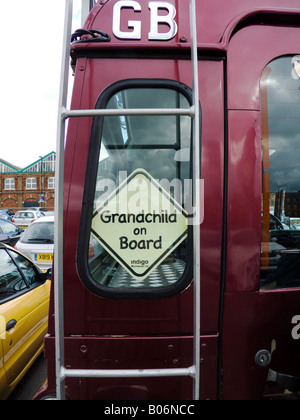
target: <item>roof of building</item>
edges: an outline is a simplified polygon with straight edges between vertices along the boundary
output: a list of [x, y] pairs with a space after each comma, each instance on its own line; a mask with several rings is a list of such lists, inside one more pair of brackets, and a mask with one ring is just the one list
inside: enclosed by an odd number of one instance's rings
[[40, 158], [24, 168], [21, 168], [5, 160], [0, 158], [0, 174], [13, 173], [19, 173], [50, 172], [54, 172], [55, 170], [56, 152], [52, 152], [44, 156], [40, 156]]

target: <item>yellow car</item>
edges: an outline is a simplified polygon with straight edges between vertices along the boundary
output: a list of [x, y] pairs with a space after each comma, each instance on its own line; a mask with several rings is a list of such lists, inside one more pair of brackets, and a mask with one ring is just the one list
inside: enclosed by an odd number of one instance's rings
[[38, 356], [43, 350], [44, 338], [47, 332], [50, 288], [50, 270], [43, 272], [31, 261], [11, 247], [0, 244], [0, 367], [0, 401], [7, 398]]

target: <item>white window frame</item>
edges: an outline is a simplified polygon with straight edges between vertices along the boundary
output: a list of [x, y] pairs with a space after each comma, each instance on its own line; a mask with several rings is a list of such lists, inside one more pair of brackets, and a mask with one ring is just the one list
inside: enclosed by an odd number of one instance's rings
[[26, 178], [26, 190], [36, 190], [37, 188], [37, 178], [33, 177], [29, 177], [31, 178]]
[[47, 181], [48, 190], [49, 189], [55, 189], [55, 177], [49, 177]]
[[9, 191], [14, 190], [16, 189], [15, 184], [15, 178], [8, 178], [4, 179], [4, 190], [11, 190]]

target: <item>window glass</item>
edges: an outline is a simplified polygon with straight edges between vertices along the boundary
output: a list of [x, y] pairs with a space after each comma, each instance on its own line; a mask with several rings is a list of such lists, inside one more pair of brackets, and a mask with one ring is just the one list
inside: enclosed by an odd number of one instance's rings
[[0, 249], [0, 303], [9, 299], [19, 292], [27, 288], [27, 286], [20, 272], [14, 262], [5, 249]]
[[55, 187], [55, 177], [49, 177], [48, 180], [48, 189], [54, 189]]
[[37, 270], [33, 263], [29, 260], [16, 252], [10, 251], [10, 253], [13, 258], [15, 262], [18, 266], [22, 273], [28, 286], [31, 287], [36, 285], [40, 283], [40, 278], [37, 272]]
[[14, 190], [15, 188], [15, 179], [13, 178], [6, 178], [4, 181], [4, 189], [7, 190]]
[[[160, 290], [174, 285], [186, 275], [187, 265], [192, 256], [190, 231], [184, 219], [187, 215], [183, 209], [189, 210], [192, 186], [190, 181], [192, 170], [190, 161], [192, 129], [191, 118], [187, 116], [122, 116], [108, 116], [101, 120], [101, 124], [94, 124], [92, 137], [100, 147], [95, 161], [97, 168], [93, 198], [93, 210], [89, 240], [88, 267], [89, 282], [102, 290], [137, 291], [153, 289]], [[173, 108], [190, 108], [190, 98], [184, 93], [174, 88], [154, 87], [131, 87], [114, 92], [105, 104], [108, 109]], [[129, 202], [134, 200], [127, 195], [134, 184], [142, 195], [144, 185], [148, 195], [151, 188], [156, 192], [156, 210], [129, 210]], [[113, 212], [109, 206], [114, 200], [118, 200], [118, 207], [126, 203], [126, 212], [117, 209]], [[106, 222], [113, 230], [105, 238], [104, 229]], [[102, 218], [102, 227], [94, 227], [97, 216]], [[171, 245], [164, 245], [164, 238], [173, 236]], [[144, 198], [138, 197], [135, 202], [142, 208], [140, 202]], [[177, 239], [176, 228], [182, 222], [183, 229], [179, 227]], [[164, 210], [167, 202], [172, 210]], [[121, 230], [114, 229], [117, 223]], [[112, 238], [116, 238], [114, 247]], [[86, 184], [91, 185], [87, 178]], [[103, 106], [100, 99], [99, 106]]]
[[41, 222], [39, 223], [34, 223], [29, 226], [26, 230], [22, 236], [21, 241], [22, 243], [33, 244], [53, 244], [54, 242], [54, 222]]
[[261, 84], [262, 130], [262, 236], [261, 285], [262, 289], [268, 289], [300, 287], [300, 111], [300, 56], [284, 56], [273, 61], [268, 65], [263, 74]]
[[5, 234], [16, 233], [18, 232], [18, 228], [13, 224], [2, 220], [0, 222], [0, 227], [2, 231]]

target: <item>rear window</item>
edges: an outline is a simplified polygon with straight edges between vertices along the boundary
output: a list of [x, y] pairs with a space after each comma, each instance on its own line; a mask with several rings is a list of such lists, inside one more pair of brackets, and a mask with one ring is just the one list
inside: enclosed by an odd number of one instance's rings
[[54, 242], [54, 222], [42, 222], [40, 223], [34, 223], [29, 226], [26, 230], [21, 238], [21, 242], [29, 244], [32, 243], [32, 244], [45, 243], [53, 244]]
[[[92, 130], [88, 166], [85, 184], [85, 193], [78, 246], [78, 267], [82, 281], [90, 290], [101, 296], [116, 298], [164, 297], [176, 294], [183, 290], [191, 281], [192, 255], [192, 230], [188, 224], [188, 215], [192, 190], [191, 179], [192, 170], [191, 161], [192, 125], [190, 116], [158, 115], [135, 116], [122, 115], [94, 118]], [[112, 86], [99, 98], [96, 108], [117, 109], [189, 109], [191, 105], [191, 91], [183, 85], [175, 82], [154, 81], [125, 81]]]
[[14, 218], [34, 218], [34, 214], [31, 212], [19, 212], [15, 214]]

